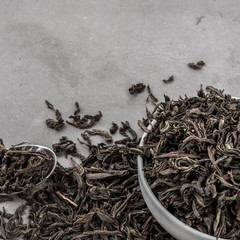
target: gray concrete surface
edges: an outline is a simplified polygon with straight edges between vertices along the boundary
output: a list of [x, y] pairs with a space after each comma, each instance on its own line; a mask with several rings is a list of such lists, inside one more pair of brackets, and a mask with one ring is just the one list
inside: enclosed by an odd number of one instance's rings
[[[141, 134], [136, 121], [144, 116], [146, 92], [134, 97], [127, 92], [132, 83], [142, 82], [150, 85], [154, 93], [161, 101], [164, 93], [175, 99], [180, 95], [194, 95], [202, 83], [205, 88], [208, 84], [224, 90], [234, 96], [239, 96], [240, 78], [240, 2], [236, 0], [195, 1], [191, 0], [182, 1], [174, 0], [170, 1], [158, 0], [133, 0], [129, 1], [117, 0], [51, 0], [0, 0], [0, 124], [0, 136], [7, 146], [26, 140], [30, 142], [45, 145], [49, 147], [64, 135], [75, 141], [82, 131], [68, 125], [62, 132], [57, 132], [47, 129], [44, 122], [46, 118], [53, 117], [53, 113], [45, 107], [44, 99], [48, 99], [62, 112], [65, 119], [73, 113], [75, 100], [79, 102], [83, 114], [94, 114], [100, 109], [103, 114], [103, 118], [95, 127], [108, 129], [112, 120], [118, 123], [122, 121], [129, 120], [133, 127]], [[203, 59], [207, 64], [202, 71], [195, 71], [188, 68], [186, 63]], [[161, 80], [171, 75], [175, 76], [174, 82], [170, 84], [164, 84]], [[11, 212], [14, 205], [5, 205]], [[79, 150], [84, 152], [85, 149], [79, 146]]]

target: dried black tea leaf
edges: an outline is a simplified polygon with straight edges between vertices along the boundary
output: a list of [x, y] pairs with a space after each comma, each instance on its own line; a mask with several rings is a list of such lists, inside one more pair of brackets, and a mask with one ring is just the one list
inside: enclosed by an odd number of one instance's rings
[[62, 115], [59, 110], [54, 108], [53, 103], [52, 105], [49, 101], [45, 100], [45, 102], [48, 108], [54, 111], [56, 116], [56, 120], [52, 119], [48, 119], [46, 120], [46, 124], [48, 127], [58, 131], [59, 130], [63, 128], [65, 124], [63, 119], [62, 116]]
[[109, 133], [105, 130], [97, 129], [93, 129], [91, 130], [86, 130], [85, 132], [91, 135], [97, 135], [102, 136], [105, 141], [109, 143], [111, 143], [113, 140]]
[[118, 125], [114, 122], [112, 122], [112, 125], [109, 131], [110, 131], [111, 134], [115, 134], [116, 133], [118, 129]]
[[85, 157], [81, 154], [78, 151], [76, 145], [73, 141], [68, 139], [66, 136], [62, 136], [58, 143], [53, 144], [52, 146], [53, 150], [57, 156], [65, 155], [66, 158], [69, 155], [76, 157], [77, 157], [82, 160], [85, 160]]
[[129, 93], [133, 95], [133, 94], [137, 94], [143, 92], [146, 86], [142, 83], [136, 83], [138, 84], [133, 84], [129, 89]]
[[188, 66], [193, 69], [196, 70], [201, 70], [202, 68], [205, 64], [205, 62], [204, 61], [200, 61], [196, 63], [188, 63]]
[[126, 144], [130, 142], [131, 141], [130, 137], [125, 137], [125, 138], [118, 140], [115, 141], [115, 144]]
[[169, 83], [174, 81], [174, 76], [173, 75], [171, 76], [167, 79], [163, 79], [164, 84], [165, 83]]
[[53, 105], [53, 103], [52, 105], [49, 101], [45, 100], [45, 102], [48, 108], [54, 110], [55, 112], [55, 109]]
[[151, 101], [154, 105], [156, 101], [157, 103], [158, 101], [158, 100], [153, 94], [151, 89], [149, 85], [147, 85], [148, 97], [146, 99], [147, 102]]
[[13, 201], [15, 199], [12, 197], [7, 195], [3, 195], [1, 196], [0, 197], [0, 203], [3, 202], [9, 201]]
[[[119, 128], [119, 133], [125, 137], [128, 138], [130, 138], [131, 141], [133, 142], [137, 141], [137, 136], [136, 132], [132, 129], [129, 122], [127, 121], [123, 122], [121, 122], [122, 126], [122, 127]], [[133, 138], [128, 137], [130, 136], [126, 133], [128, 132], [131, 136]]]
[[[74, 115], [69, 117], [70, 118], [74, 119], [73, 120], [72, 122], [68, 121], [65, 121], [69, 124], [75, 127], [80, 129], [84, 129], [92, 127], [97, 122], [101, 119], [102, 115], [101, 111], [99, 111], [99, 113], [92, 116], [93, 115], [84, 115], [81, 119], [81, 117], [78, 113], [80, 112], [80, 109], [77, 103], [76, 102], [77, 109], [74, 114]], [[75, 113], [76, 113], [77, 113], [76, 116]]]
[[78, 115], [80, 113], [80, 109], [79, 104], [78, 102], [75, 102], [76, 110], [75, 109], [74, 115]]

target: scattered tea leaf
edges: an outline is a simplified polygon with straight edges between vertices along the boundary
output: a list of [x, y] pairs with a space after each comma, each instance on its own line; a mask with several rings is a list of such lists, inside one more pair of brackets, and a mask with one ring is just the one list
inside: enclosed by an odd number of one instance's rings
[[167, 79], [163, 79], [164, 84], [165, 83], [169, 83], [174, 81], [174, 76], [173, 75], [171, 76]]
[[133, 94], [137, 94], [143, 92], [146, 86], [142, 83], [136, 83], [138, 84], [133, 84], [129, 89], [129, 93], [133, 95]]
[[111, 134], [115, 134], [116, 133], [118, 129], [118, 125], [116, 123], [112, 122], [112, 127], [111, 125], [110, 132]]
[[196, 70], [201, 70], [202, 68], [205, 64], [205, 62], [201, 61], [200, 61], [196, 63], [188, 63], [188, 66], [193, 69]]
[[54, 106], [49, 101], [45, 100], [45, 102], [48, 108], [54, 111], [56, 116], [56, 120], [52, 119], [48, 119], [46, 120], [46, 124], [48, 127], [58, 131], [59, 130], [63, 128], [65, 124], [63, 119], [62, 116], [62, 115], [58, 109], [55, 110]]

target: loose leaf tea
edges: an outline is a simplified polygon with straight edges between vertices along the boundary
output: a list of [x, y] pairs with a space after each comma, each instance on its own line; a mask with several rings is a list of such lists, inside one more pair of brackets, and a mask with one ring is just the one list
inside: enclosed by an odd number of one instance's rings
[[[71, 156], [72, 167], [65, 168], [58, 163], [54, 172], [48, 180], [46, 186], [38, 186], [18, 195], [27, 202], [18, 208], [14, 214], [7, 213], [4, 207], [0, 214], [0, 239], [15, 239], [20, 236], [25, 240], [70, 240], [74, 239], [89, 240], [174, 240], [156, 221], [148, 209], [143, 198], [139, 187], [137, 169], [137, 156], [141, 155], [144, 160], [146, 177], [153, 191], [166, 208], [184, 223], [205, 233], [234, 240], [239, 239], [240, 231], [240, 209], [239, 205], [240, 197], [239, 191], [240, 181], [239, 163], [240, 153], [240, 101], [234, 99], [211, 86], [207, 87], [207, 93], [200, 89], [197, 97], [181, 97], [176, 101], [172, 101], [168, 96], [164, 94], [165, 102], [158, 102], [148, 85], [147, 89], [149, 94], [147, 100], [155, 104], [153, 113], [146, 108], [147, 118], [138, 121], [139, 128], [148, 133], [143, 147], [138, 146], [139, 140], [136, 133], [132, 128], [128, 121], [122, 122], [118, 132], [125, 137], [113, 143], [100, 143], [94, 146], [91, 141], [92, 135], [100, 135], [108, 142], [112, 138], [106, 130], [92, 129], [81, 133], [82, 139], [78, 138], [78, 142], [88, 147], [90, 152], [87, 157], [82, 156], [77, 149], [76, 143], [64, 136], [52, 146], [57, 156]], [[79, 104], [75, 102], [76, 110], [70, 118], [74, 121], [68, 123], [80, 129], [92, 127], [102, 116], [101, 112], [93, 116], [85, 115], [81, 118]], [[30, 207], [27, 224], [23, 222], [22, 216], [27, 206]], [[6, 150], [0, 138], [0, 159], [4, 158]], [[152, 130], [146, 128], [153, 119], [157, 121]], [[115, 132], [119, 129], [113, 122], [110, 134]], [[6, 171], [6, 167], [0, 164], [0, 175]], [[75, 157], [83, 160], [80, 164], [76, 162]], [[53, 105], [48, 103], [49, 108], [54, 109]], [[29, 167], [24, 165], [22, 169]], [[31, 177], [39, 175], [35, 173]]]
[[136, 83], [138, 84], [133, 84], [129, 89], [129, 93], [133, 95], [133, 94], [137, 94], [143, 92], [146, 86], [142, 83]]
[[102, 136], [105, 141], [109, 143], [111, 143], [113, 139], [112, 138], [106, 130], [97, 129], [93, 129], [91, 130], [86, 130], [85, 132], [91, 135], [97, 135]]
[[78, 102], [75, 102], [76, 109], [74, 113], [74, 116], [78, 115], [80, 113], [80, 109], [79, 104]]
[[[160, 103], [155, 110], [153, 115], [157, 122], [149, 132], [145, 140], [145, 146], [150, 153], [150, 157], [145, 157], [146, 169], [145, 174], [153, 191], [163, 205], [168, 210], [184, 223], [204, 233], [227, 239], [239, 239], [240, 233], [240, 193], [239, 189], [240, 185], [240, 133], [238, 129], [240, 112], [240, 100], [235, 99], [211, 86], [206, 87], [207, 94], [201, 88], [198, 92], [196, 97], [180, 97], [178, 101], [173, 101], [167, 96], [165, 96], [165, 102]], [[148, 125], [149, 119], [144, 124]]]
[[84, 156], [78, 152], [76, 145], [73, 141], [68, 139], [66, 136], [62, 136], [62, 137], [59, 141], [59, 143], [56, 143], [52, 145], [53, 150], [57, 156], [65, 155], [66, 158], [69, 155], [76, 157], [82, 160], [85, 160], [85, 156]]
[[13, 201], [14, 199], [14, 198], [8, 195], [3, 195], [1, 196], [0, 197], [0, 203], [3, 202], [9, 201]]
[[27, 151], [23, 146], [21, 150], [19, 149], [15, 149], [14, 146], [8, 149], [5, 148], [1, 140], [0, 151], [0, 193], [8, 194], [25, 190], [33, 187], [37, 184], [44, 180], [50, 172], [54, 164], [53, 159], [49, 157], [46, 153], [39, 151]]
[[146, 99], [147, 102], [151, 102], [150, 101], [155, 105], [155, 102], [158, 102], [158, 100], [153, 94], [151, 89], [149, 85], [147, 85], [148, 97]]
[[109, 131], [110, 131], [111, 134], [115, 134], [116, 133], [118, 129], [118, 125], [116, 123], [112, 122], [112, 125]]
[[163, 79], [164, 84], [165, 83], [169, 83], [174, 81], [174, 76], [173, 75], [171, 76], [167, 79]]
[[101, 119], [102, 115], [101, 111], [99, 111], [99, 113], [92, 116], [93, 115], [85, 115], [81, 118], [80, 114], [80, 110], [78, 102], [75, 103], [76, 109], [73, 116], [72, 114], [71, 116], [68, 117], [74, 120], [72, 122], [68, 121], [65, 121], [69, 124], [77, 128], [82, 129], [89, 128], [96, 124], [95, 123]]
[[[119, 128], [119, 133], [125, 137], [129, 139], [129, 141], [136, 142], [137, 140], [137, 136], [136, 132], [132, 129], [128, 121], [124, 122], [121, 122], [122, 126], [122, 127]], [[131, 134], [130, 135], [133, 137], [131, 139], [128, 134], [127, 133], [127, 132]]]
[[202, 68], [205, 64], [205, 62], [204, 61], [200, 61], [196, 63], [188, 63], [188, 66], [193, 69], [196, 70], [201, 70]]
[[2, 212], [1, 210], [0, 213], [0, 238], [6, 240], [11, 239], [15, 239], [20, 236], [25, 232], [27, 233], [28, 232], [28, 228], [27, 224], [24, 224], [22, 215], [26, 209], [26, 204], [23, 204], [17, 208], [14, 214], [8, 214], [5, 209], [4, 207]]
[[[98, 144], [98, 146], [92, 145], [90, 154], [81, 165], [72, 160], [73, 167], [65, 168], [58, 163], [53, 175], [48, 179], [47, 186], [43, 188], [36, 188], [22, 194], [21, 198], [26, 199], [27, 205], [31, 206], [27, 224], [22, 224], [21, 215], [19, 211], [13, 215], [8, 217], [7, 213], [0, 213], [0, 219], [3, 223], [0, 231], [4, 239], [15, 238], [21, 235], [26, 239], [30, 240], [47, 239], [64, 239], [68, 240], [77, 239], [85, 240], [96, 239], [104, 239], [117, 240], [124, 239], [161, 240], [175, 240], [165, 232], [151, 215], [142, 197], [138, 184], [136, 154], [129, 148], [116, 145], [110, 146]], [[16, 231], [13, 230], [15, 225]]]
[[45, 100], [45, 102], [48, 108], [54, 111], [56, 116], [56, 120], [52, 119], [47, 119], [46, 121], [46, 125], [50, 128], [54, 129], [55, 130], [59, 130], [63, 128], [65, 124], [63, 119], [62, 116], [62, 115], [58, 109], [55, 110], [54, 106], [49, 101]]

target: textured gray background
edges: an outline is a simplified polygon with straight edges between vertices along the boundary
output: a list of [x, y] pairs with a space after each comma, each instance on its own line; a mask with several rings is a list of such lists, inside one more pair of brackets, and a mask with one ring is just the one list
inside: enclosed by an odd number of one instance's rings
[[[44, 99], [48, 99], [62, 112], [65, 119], [74, 112], [74, 102], [79, 100], [82, 114], [94, 114], [101, 110], [104, 116], [95, 127], [108, 129], [112, 120], [118, 123], [125, 120], [129, 120], [133, 127], [137, 130], [137, 120], [144, 116], [146, 92], [134, 97], [127, 92], [132, 83], [143, 82], [151, 86], [155, 95], [162, 101], [164, 93], [175, 99], [180, 95], [194, 95], [202, 83], [205, 88], [208, 84], [224, 90], [234, 96], [239, 96], [240, 78], [240, 2], [231, 0], [225, 1], [221, 0], [211, 1], [207, 0], [195, 1], [133, 0], [129, 1], [113, 0], [51, 0], [0, 0], [0, 119], [1, 123], [0, 134], [7, 146], [26, 140], [30, 142], [45, 145], [49, 147], [64, 135], [75, 141], [82, 131], [69, 126], [59, 133], [47, 128], [44, 122], [46, 118], [53, 117], [53, 113], [45, 107]], [[188, 68], [186, 63], [203, 59], [207, 64], [202, 71], [195, 71]], [[163, 84], [162, 79], [175, 75], [175, 81], [170, 84]], [[12, 211], [12, 205], [3, 204]], [[79, 146], [79, 150], [85, 152], [84, 148]]]

